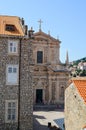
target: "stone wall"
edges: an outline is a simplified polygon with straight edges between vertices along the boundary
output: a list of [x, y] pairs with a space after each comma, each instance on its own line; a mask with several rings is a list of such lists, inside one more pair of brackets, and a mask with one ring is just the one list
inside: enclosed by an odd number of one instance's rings
[[[14, 122], [6, 123], [5, 120], [5, 109], [6, 111], [5, 105], [5, 101], [8, 100], [17, 100], [19, 102], [18, 107], [19, 108], [20, 106], [20, 110], [18, 109], [19, 120], [19, 124], [21, 129], [19, 130], [32, 130], [33, 121], [32, 117], [33, 107], [33, 96], [32, 79], [32, 75], [30, 69], [30, 65], [32, 61], [31, 58], [32, 54], [31, 47], [31, 43], [30, 41], [25, 39], [26, 40], [20, 40], [19, 38], [13, 37], [14, 38], [6, 37], [0, 37], [0, 130], [16, 130], [18, 126], [18, 122]], [[19, 81], [18, 85], [7, 85], [6, 82], [6, 68], [7, 64], [18, 64], [19, 66]], [[8, 39], [14, 39], [18, 40], [18, 54], [16, 55], [9, 55], [8, 52]], [[21, 45], [21, 55], [20, 52], [20, 43]], [[20, 101], [19, 98], [19, 93], [20, 95]], [[20, 92], [19, 90], [20, 87]]]
[[86, 123], [86, 105], [83, 100], [79, 94], [77, 90], [72, 83], [66, 90], [65, 95], [65, 130], [81, 130]]
[[33, 113], [33, 95], [32, 80], [32, 75], [30, 70], [31, 56], [32, 51], [30, 50], [32, 49], [31, 46], [31, 42], [28, 40], [23, 40], [21, 43], [21, 60], [20, 71], [21, 69], [20, 76], [20, 127], [21, 129], [19, 130], [31, 130], [34, 128], [32, 127], [33, 121], [33, 115], [32, 117]]
[[[5, 108], [6, 110], [5, 105], [5, 101], [8, 100], [17, 100], [18, 98], [18, 85], [12, 85], [14, 86], [10, 85], [6, 85], [6, 68], [7, 64], [19, 64], [19, 55], [11, 56], [13, 55], [8, 55], [8, 38], [2, 37], [0, 37], [0, 98], [1, 96], [0, 101], [0, 129], [2, 130], [2, 129], [4, 130], [9, 128], [12, 129], [11, 124], [12, 126], [12, 124], [8, 123], [5, 123]], [[13, 124], [14, 127], [17, 128], [17, 123], [13, 123]]]

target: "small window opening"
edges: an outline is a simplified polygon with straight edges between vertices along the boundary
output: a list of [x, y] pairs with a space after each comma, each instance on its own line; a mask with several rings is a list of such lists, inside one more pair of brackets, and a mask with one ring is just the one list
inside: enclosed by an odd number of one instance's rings
[[6, 24], [5, 29], [7, 31], [15, 31], [15, 26], [14, 25]]

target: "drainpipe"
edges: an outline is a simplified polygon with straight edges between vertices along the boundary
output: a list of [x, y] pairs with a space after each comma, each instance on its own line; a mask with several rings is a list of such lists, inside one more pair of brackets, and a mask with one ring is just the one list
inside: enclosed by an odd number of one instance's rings
[[20, 130], [20, 81], [21, 69], [21, 38], [20, 40], [20, 44], [19, 48], [20, 46], [19, 55], [19, 79], [18, 92], [18, 128], [16, 129]]

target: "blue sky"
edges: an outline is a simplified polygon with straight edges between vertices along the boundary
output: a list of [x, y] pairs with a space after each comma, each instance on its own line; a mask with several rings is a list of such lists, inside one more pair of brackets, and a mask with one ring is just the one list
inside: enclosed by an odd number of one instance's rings
[[62, 62], [65, 62], [66, 55], [66, 51], [68, 51], [70, 61], [76, 60], [82, 58], [86, 56], [86, 0], [12, 0], [14, 1], [8, 0], [1, 0], [0, 3], [0, 15], [7, 15], [18, 16], [25, 19], [25, 23], [29, 26], [29, 30], [32, 26], [36, 33], [38, 31], [39, 27], [38, 20], [41, 19], [42, 19], [43, 23], [42, 24], [42, 31], [46, 33], [50, 32], [51, 35], [56, 38], [58, 37], [61, 41], [60, 50], [60, 58]]

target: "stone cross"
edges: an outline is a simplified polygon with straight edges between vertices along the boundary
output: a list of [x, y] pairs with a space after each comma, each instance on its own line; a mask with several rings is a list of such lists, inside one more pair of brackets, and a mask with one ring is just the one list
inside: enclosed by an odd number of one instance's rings
[[43, 22], [41, 19], [37, 22], [39, 22], [39, 31], [41, 31], [41, 25]]

